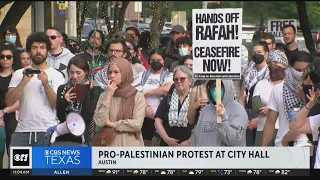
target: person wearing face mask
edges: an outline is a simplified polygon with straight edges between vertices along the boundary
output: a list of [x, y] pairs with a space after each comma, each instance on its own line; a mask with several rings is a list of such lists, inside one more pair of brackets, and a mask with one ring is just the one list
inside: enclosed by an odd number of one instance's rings
[[22, 48], [22, 46], [19, 33], [15, 26], [10, 26], [6, 28], [3, 35], [5, 42], [6, 43], [11, 43], [15, 45], [17, 49], [18, 48]]
[[72, 53], [75, 55], [79, 54], [81, 50], [79, 44], [79, 43], [76, 37], [72, 36], [71, 36], [67, 38], [66, 42], [66, 46], [71, 52]]
[[147, 102], [146, 111], [146, 116], [143, 125], [142, 130], [142, 134], [144, 141], [145, 146], [151, 146], [152, 139], [155, 135], [154, 116], [160, 103], [162, 97], [166, 95], [173, 83], [173, 74], [168, 71], [164, 66], [165, 62], [165, 52], [160, 49], [154, 49], [150, 51], [150, 61], [151, 69], [140, 73], [139, 74], [138, 82], [140, 83], [136, 87], [138, 91], [142, 92], [146, 98], [146, 104]]
[[[217, 104], [216, 91], [216, 80], [209, 80], [206, 86], [206, 91], [208, 99], [210, 103], [206, 105], [202, 111], [195, 129], [195, 132], [192, 138], [191, 146], [219, 146], [217, 147], [226, 146], [246, 146], [246, 132], [248, 121], [248, 116], [244, 107], [236, 101], [234, 100], [235, 92], [235, 88], [233, 84], [232, 80], [222, 80], [221, 87], [221, 104]], [[217, 115], [221, 116], [222, 120], [221, 124], [217, 124]]]
[[[283, 83], [283, 81], [285, 77], [285, 70], [288, 66], [288, 61], [286, 55], [282, 52], [278, 50], [274, 50], [269, 53], [267, 61], [268, 61], [268, 65], [270, 77], [269, 79], [265, 79], [258, 82], [255, 88], [252, 99], [252, 103], [253, 111], [259, 114], [258, 118], [257, 119], [257, 129], [255, 141], [255, 146], [261, 146], [262, 133], [264, 125], [266, 120], [266, 116], [268, 111], [268, 107], [267, 104], [269, 100], [271, 92], [274, 86], [280, 83]], [[279, 123], [277, 119], [277, 121], [275, 127], [276, 130], [274, 134], [273, 139], [269, 146], [274, 146], [274, 142], [275, 136], [279, 127]]]
[[[308, 84], [313, 87], [305, 93], [306, 95], [307, 102], [303, 108], [299, 111], [297, 113], [292, 120], [289, 125], [290, 131], [297, 133], [305, 133], [312, 134], [313, 140], [317, 145], [317, 149], [314, 154], [315, 158], [315, 162], [313, 163], [311, 158], [311, 167], [314, 167], [315, 170], [320, 168], [320, 157], [319, 151], [320, 153], [319, 144], [319, 130], [320, 124], [319, 117], [319, 113], [312, 115], [310, 115], [312, 109], [319, 105], [319, 97], [320, 93], [319, 89], [320, 81], [320, 67], [318, 62], [314, 62], [310, 64], [303, 77], [304, 84]], [[288, 144], [288, 140], [289, 141], [295, 138], [288, 133], [283, 137], [282, 141], [283, 145]]]
[[244, 79], [243, 77], [242, 87], [239, 96], [239, 103], [243, 105], [246, 109], [249, 117], [249, 121], [246, 134], [247, 146], [253, 146], [255, 141], [258, 114], [253, 111], [252, 102], [252, 97], [256, 84], [260, 81], [265, 79], [269, 79], [269, 71], [267, 63], [267, 59], [269, 51], [268, 46], [266, 42], [257, 42], [253, 47], [252, 61], [249, 65], [247, 69], [244, 73]]
[[[281, 141], [284, 136], [289, 130], [289, 123], [292, 118], [292, 112], [301, 109], [304, 105], [302, 98], [299, 94], [302, 92], [298, 91], [299, 84], [301, 84], [301, 79], [303, 71], [308, 67], [312, 60], [312, 56], [308, 53], [303, 51], [299, 51], [293, 55], [291, 61], [289, 61], [290, 68], [287, 69], [285, 78], [283, 83], [278, 84], [273, 87], [268, 104], [268, 109], [267, 118], [263, 129], [262, 140], [262, 146], [268, 146], [273, 136], [275, 129], [275, 124], [278, 118], [279, 126], [275, 140], [274, 142], [275, 146], [283, 146]], [[294, 144], [296, 146], [309, 146], [308, 137], [304, 134], [298, 134], [294, 136], [296, 140]]]
[[[178, 38], [176, 41], [176, 45], [178, 48], [179, 53], [180, 57], [186, 56], [188, 55], [192, 55], [192, 42], [191, 38], [187, 36], [185, 36]], [[173, 62], [170, 66], [170, 72], [173, 72], [174, 68], [180, 65], [180, 61], [177, 61]]]

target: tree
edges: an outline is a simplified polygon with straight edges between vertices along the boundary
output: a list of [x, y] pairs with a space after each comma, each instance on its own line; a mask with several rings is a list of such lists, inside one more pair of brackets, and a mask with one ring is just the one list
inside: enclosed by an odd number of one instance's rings
[[[30, 1], [15, 1], [11, 6], [9, 10], [6, 14], [0, 26], [0, 34], [3, 34], [7, 26], [12, 26], [16, 27], [22, 17], [26, 11], [30, 6], [34, 2]], [[1, 1], [0, 6], [1, 8], [1, 5], [6, 6]], [[4, 37], [0, 36], [0, 40], [3, 40], [3, 38]], [[9, 1], [8, 1], [6, 2], [11, 2]]]
[[111, 23], [111, 19], [108, 14], [108, 2], [111, 2], [109, 1], [102, 1], [101, 4], [102, 11], [102, 15], [105, 20], [106, 26], [107, 26], [108, 36], [109, 39], [115, 34], [119, 31], [121, 31], [123, 27], [124, 22], [124, 18], [126, 10], [130, 2], [131, 1], [115, 1], [115, 3], [113, 7], [114, 11], [113, 12], [113, 23]]
[[[76, 2], [80, 4], [77, 4], [77, 9], [81, 9], [80, 3], [83, 2], [83, 8], [81, 12], [82, 12], [81, 15], [80, 21], [81, 22], [77, 21], [77, 32], [78, 40], [81, 41], [82, 37], [82, 33], [85, 20], [87, 16], [88, 8], [89, 8], [91, 4], [90, 1], [84, 1], [78, 2]], [[78, 10], [77, 13], [78, 15]]]
[[314, 44], [311, 32], [310, 27], [309, 21], [307, 13], [306, 5], [304, 1], [296, 1], [300, 24], [301, 30], [305, 39], [306, 46], [312, 55], [314, 55], [316, 54], [316, 50]]
[[172, 1], [153, 1], [152, 3], [151, 1], [152, 16], [152, 20], [150, 24], [150, 32], [151, 30], [150, 37], [150, 41], [149, 48], [152, 49], [157, 48], [159, 45], [160, 35], [161, 33], [167, 18], [167, 14], [168, 14], [172, 6]]

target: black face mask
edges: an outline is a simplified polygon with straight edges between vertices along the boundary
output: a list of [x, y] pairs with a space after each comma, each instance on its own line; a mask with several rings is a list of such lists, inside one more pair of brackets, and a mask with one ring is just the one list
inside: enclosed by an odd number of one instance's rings
[[255, 63], [256, 64], [261, 64], [264, 60], [264, 55], [258, 54], [254, 54], [252, 57], [252, 59]]
[[157, 62], [152, 62], [150, 65], [153, 71], [154, 70], [156, 72], [158, 72], [163, 66], [160, 62], [156, 61]]
[[77, 53], [77, 48], [75, 47], [69, 47], [69, 49], [73, 54]]

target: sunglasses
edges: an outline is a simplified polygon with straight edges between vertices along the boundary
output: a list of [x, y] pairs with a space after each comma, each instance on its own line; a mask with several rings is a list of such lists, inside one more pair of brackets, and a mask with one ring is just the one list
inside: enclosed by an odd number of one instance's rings
[[76, 47], [78, 45], [76, 44], [68, 44], [68, 47]]
[[0, 55], [0, 59], [2, 59], [7, 58], [5, 59], [10, 60], [14, 57], [11, 55]]
[[180, 81], [182, 83], [184, 83], [187, 78], [185, 77], [181, 77], [183, 78], [175, 78], [172, 80], [176, 83], [178, 83]]
[[54, 40], [58, 37], [59, 37], [61, 36], [57, 36], [53, 35], [48, 37], [52, 40]]

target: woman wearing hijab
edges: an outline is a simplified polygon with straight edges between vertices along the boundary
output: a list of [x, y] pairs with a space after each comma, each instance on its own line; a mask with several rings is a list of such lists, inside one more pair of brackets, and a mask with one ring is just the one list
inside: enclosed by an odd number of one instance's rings
[[130, 146], [144, 146], [143, 139], [142, 140], [141, 130], [145, 115], [146, 102], [143, 94], [139, 92], [131, 85], [133, 81], [133, 72], [132, 67], [129, 61], [123, 58], [116, 58], [110, 62], [108, 69], [108, 81], [106, 91], [100, 95], [94, 115], [94, 120], [97, 127], [101, 130], [104, 128], [111, 128], [115, 135], [108, 142], [105, 146], [119, 146], [123, 147]]

